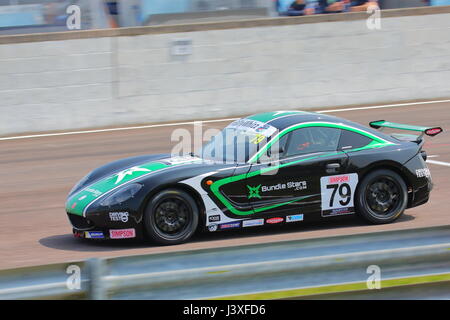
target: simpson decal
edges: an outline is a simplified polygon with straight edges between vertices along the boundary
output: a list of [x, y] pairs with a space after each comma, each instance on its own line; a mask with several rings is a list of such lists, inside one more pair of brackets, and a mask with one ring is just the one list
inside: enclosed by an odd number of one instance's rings
[[110, 231], [110, 238], [112, 239], [116, 239], [135, 238], [136, 236], [136, 234], [135, 229], [131, 228], [129, 229], [111, 230]]

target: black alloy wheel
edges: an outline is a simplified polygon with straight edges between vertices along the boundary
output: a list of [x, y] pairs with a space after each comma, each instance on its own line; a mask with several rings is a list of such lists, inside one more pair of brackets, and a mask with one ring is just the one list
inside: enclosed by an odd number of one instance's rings
[[356, 206], [359, 215], [367, 221], [374, 224], [380, 224], [389, 223], [397, 219], [403, 213], [406, 208], [408, 199], [407, 194], [407, 187], [401, 176], [391, 170], [382, 169], [371, 172], [363, 178], [358, 187], [356, 197]]
[[145, 210], [144, 221], [146, 233], [152, 240], [160, 244], [169, 245], [182, 243], [188, 240], [194, 233], [198, 224], [198, 207], [195, 201], [189, 194], [184, 191], [176, 189], [168, 189], [160, 192], [153, 197], [149, 202]]

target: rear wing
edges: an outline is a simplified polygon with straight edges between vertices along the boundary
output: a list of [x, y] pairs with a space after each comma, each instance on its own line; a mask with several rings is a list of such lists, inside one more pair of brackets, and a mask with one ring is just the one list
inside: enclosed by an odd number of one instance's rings
[[377, 129], [384, 128], [390, 128], [411, 131], [420, 132], [422, 133], [418, 136], [416, 141], [421, 141], [424, 134], [430, 136], [435, 136], [442, 132], [444, 130], [440, 127], [429, 127], [409, 125], [390, 122], [383, 120], [379, 120], [377, 121], [370, 122], [370, 126], [373, 128]]

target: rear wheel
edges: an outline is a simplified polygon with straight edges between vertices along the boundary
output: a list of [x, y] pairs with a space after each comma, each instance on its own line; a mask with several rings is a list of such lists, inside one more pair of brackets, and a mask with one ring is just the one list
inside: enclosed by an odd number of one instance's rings
[[198, 206], [192, 197], [184, 191], [176, 189], [168, 189], [160, 192], [153, 197], [149, 202], [145, 210], [144, 221], [146, 231], [148, 236], [154, 241], [160, 244], [169, 245], [182, 243], [188, 240], [194, 233], [198, 224]]
[[363, 178], [358, 187], [355, 201], [358, 213], [362, 218], [371, 223], [376, 224], [383, 224], [392, 222], [402, 215], [407, 206], [407, 187], [401, 176], [390, 170], [381, 169], [372, 172]]

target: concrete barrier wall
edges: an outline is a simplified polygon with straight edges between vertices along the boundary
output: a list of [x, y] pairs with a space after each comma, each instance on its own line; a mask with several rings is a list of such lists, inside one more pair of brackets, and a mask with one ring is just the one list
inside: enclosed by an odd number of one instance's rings
[[[363, 13], [217, 23], [167, 27], [152, 27], [50, 34], [0, 37], [0, 135], [34, 131], [61, 130], [127, 124], [234, 116], [276, 109], [300, 109], [444, 97], [450, 97], [450, 7], [384, 11], [380, 30], [369, 30], [366, 25], [367, 14]], [[171, 55], [172, 42], [178, 39], [192, 40], [192, 54], [185, 56]]]

